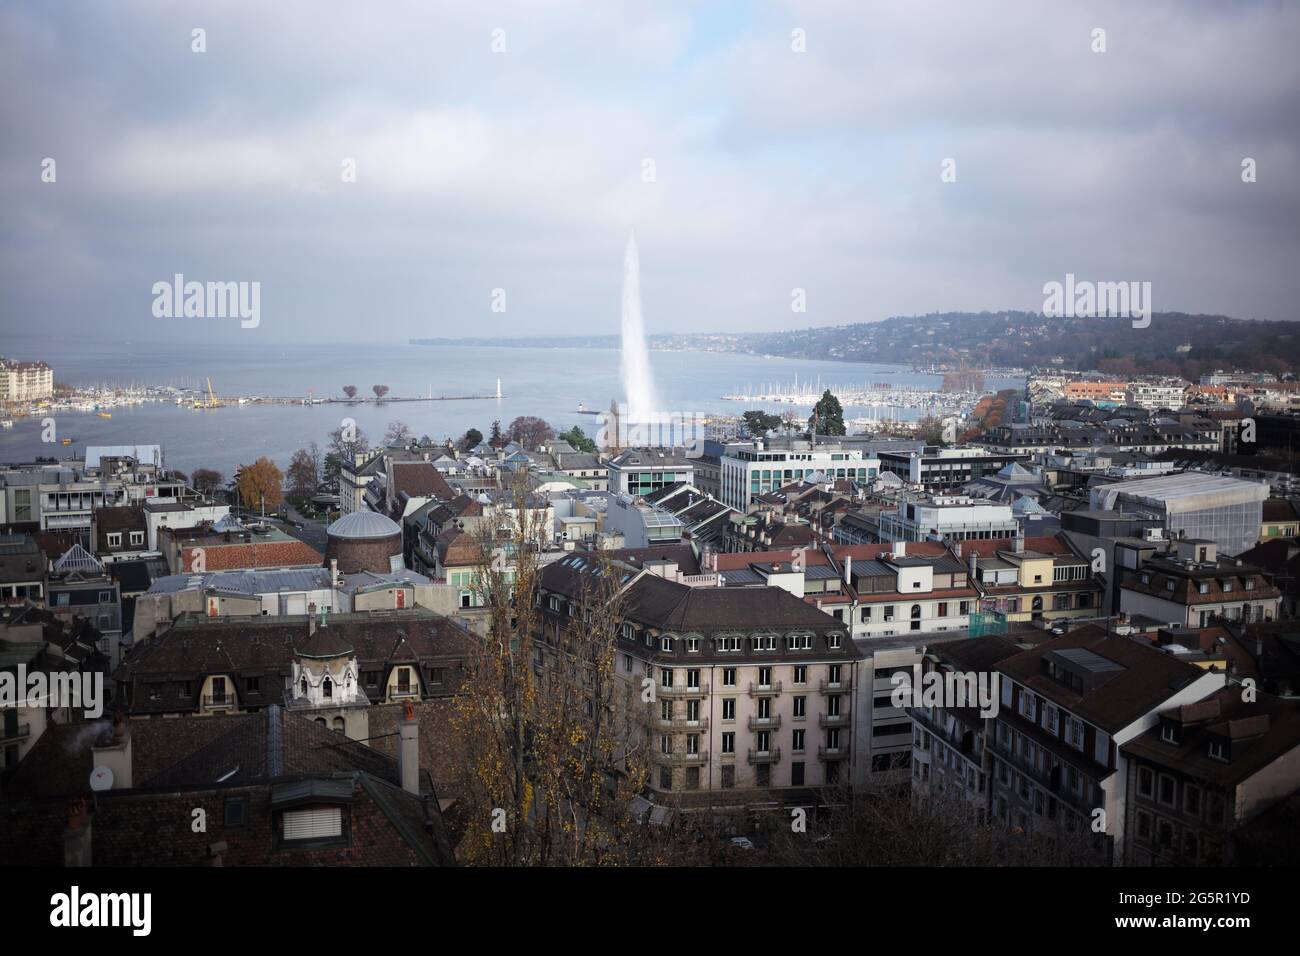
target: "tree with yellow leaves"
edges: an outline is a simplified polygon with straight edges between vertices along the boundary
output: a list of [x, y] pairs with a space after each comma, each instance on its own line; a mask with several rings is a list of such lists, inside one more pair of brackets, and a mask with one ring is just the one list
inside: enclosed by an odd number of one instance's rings
[[269, 459], [261, 456], [253, 465], [240, 465], [236, 485], [240, 500], [245, 507], [265, 512], [267, 508], [275, 509], [283, 500], [283, 472]]

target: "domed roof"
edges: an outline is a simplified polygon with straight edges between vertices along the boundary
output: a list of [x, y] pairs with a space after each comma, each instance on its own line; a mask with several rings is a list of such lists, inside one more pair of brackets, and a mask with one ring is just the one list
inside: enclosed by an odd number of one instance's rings
[[344, 515], [327, 527], [327, 535], [332, 538], [359, 539], [383, 538], [401, 534], [401, 529], [394, 521], [379, 513], [367, 511], [358, 511]]

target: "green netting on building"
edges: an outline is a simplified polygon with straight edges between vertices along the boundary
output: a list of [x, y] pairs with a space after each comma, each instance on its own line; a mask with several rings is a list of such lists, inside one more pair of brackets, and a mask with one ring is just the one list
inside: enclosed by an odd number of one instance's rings
[[1007, 619], [1004, 613], [992, 611], [988, 612], [974, 612], [970, 614], [969, 635], [974, 638], [990, 634], [1005, 634], [1007, 630]]

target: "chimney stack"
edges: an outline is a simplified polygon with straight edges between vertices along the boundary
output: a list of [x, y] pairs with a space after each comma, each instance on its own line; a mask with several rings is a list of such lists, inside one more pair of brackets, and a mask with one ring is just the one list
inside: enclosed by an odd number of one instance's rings
[[1014, 544], [1014, 552], [1020, 554], [1024, 552], [1024, 545], [1025, 543], [1023, 534], [1018, 531], [1015, 535], [1013, 540]]
[[133, 763], [132, 742], [129, 724], [126, 716], [119, 710], [114, 716], [112, 733], [103, 735], [92, 745], [92, 766], [104, 766], [111, 770], [113, 777], [112, 790], [133, 788], [132, 767]]
[[972, 549], [969, 553], [969, 575], [972, 582], [977, 581], [977, 559], [978, 557], [976, 549]]
[[329, 565], [330, 569], [330, 583], [332, 588], [337, 587], [339, 583], [338, 562], [336, 557], [331, 557]]
[[419, 778], [419, 746], [418, 723], [412, 702], [408, 700], [405, 704], [403, 716], [398, 722], [399, 740], [398, 759], [400, 783], [403, 789], [416, 796], [420, 795]]
[[844, 565], [844, 580], [846, 585], [852, 586], [851, 574], [852, 570], [852, 559], [851, 555], [846, 555]]
[[309, 636], [314, 635], [316, 628], [316, 616], [317, 608], [316, 604], [313, 602], [308, 605], [308, 618]]

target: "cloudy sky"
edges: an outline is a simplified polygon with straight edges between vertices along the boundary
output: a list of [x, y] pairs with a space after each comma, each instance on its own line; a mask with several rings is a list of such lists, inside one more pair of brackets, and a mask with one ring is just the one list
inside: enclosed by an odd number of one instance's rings
[[[50, 2], [31, 0], [0, 9], [0, 327], [94, 338], [175, 337], [401, 341], [409, 336], [550, 334], [617, 331], [623, 247], [633, 228], [640, 245], [648, 331], [781, 329], [944, 310], [1041, 309], [1043, 282], [1064, 277], [1151, 281], [1155, 309], [1294, 320], [1300, 263], [1300, 3], [881, 2], [428, 2]], [[152, 285], [180, 272], [188, 279], [261, 282], [261, 326], [154, 318]], [[806, 289], [807, 312], [791, 312], [793, 288]], [[1242, 183], [1243, 158], [1256, 160], [1257, 182]], [[505, 289], [506, 312], [493, 312], [493, 289]], [[205, 30], [206, 52], [193, 52], [193, 29]], [[55, 182], [42, 182], [44, 159], [55, 159]], [[956, 182], [942, 181], [944, 160], [953, 159]], [[355, 182], [344, 182], [344, 161], [355, 161]]]

